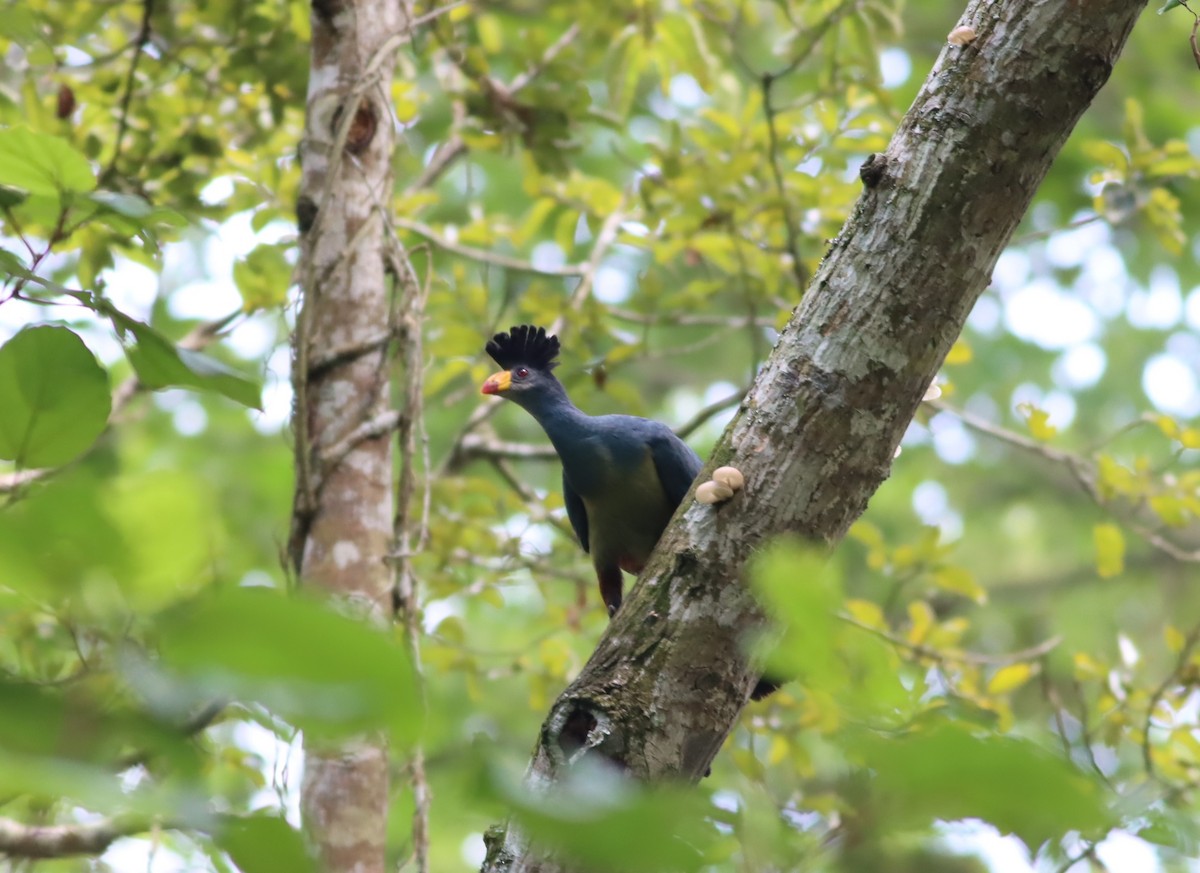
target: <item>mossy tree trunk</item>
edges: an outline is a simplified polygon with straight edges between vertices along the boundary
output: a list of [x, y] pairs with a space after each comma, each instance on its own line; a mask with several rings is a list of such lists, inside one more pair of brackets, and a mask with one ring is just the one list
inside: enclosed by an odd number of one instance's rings
[[[303, 241], [298, 271], [303, 297], [293, 340], [297, 482], [290, 552], [302, 585], [324, 588], [370, 621], [390, 621], [392, 577], [387, 561], [392, 537], [393, 501], [391, 440], [386, 430], [357, 440], [353, 435], [386, 411], [389, 401], [388, 349], [389, 291], [385, 267], [387, 238], [384, 217], [392, 196], [393, 111], [390, 96], [395, 50], [408, 18], [405, 0], [313, 0], [311, 63], [297, 218]], [[381, 738], [365, 737], [330, 747], [306, 743], [301, 805], [305, 833], [326, 870], [365, 873], [384, 870], [388, 800], [388, 756]]]

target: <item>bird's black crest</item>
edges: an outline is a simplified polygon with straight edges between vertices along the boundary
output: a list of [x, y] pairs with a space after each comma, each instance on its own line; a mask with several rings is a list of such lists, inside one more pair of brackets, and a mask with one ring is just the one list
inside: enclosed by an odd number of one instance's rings
[[549, 371], [558, 365], [556, 359], [560, 346], [557, 337], [547, 335], [545, 328], [531, 325], [511, 326], [509, 333], [498, 333], [486, 344], [486, 352], [504, 369], [510, 369], [519, 363], [533, 368]]

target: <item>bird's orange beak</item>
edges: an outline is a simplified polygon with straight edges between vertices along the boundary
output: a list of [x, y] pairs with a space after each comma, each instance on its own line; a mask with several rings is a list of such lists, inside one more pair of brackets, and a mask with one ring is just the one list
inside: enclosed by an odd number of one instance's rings
[[501, 371], [490, 376], [483, 384], [481, 389], [481, 393], [487, 395], [498, 395], [508, 390], [511, 386], [512, 380], [512, 376], [510, 371]]

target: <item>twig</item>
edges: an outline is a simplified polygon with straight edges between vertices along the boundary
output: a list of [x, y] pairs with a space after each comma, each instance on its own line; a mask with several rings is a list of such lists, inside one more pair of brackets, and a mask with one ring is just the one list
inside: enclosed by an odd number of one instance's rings
[[1112, 782], [1109, 777], [1100, 766], [1095, 754], [1091, 721], [1090, 710], [1082, 687], [1078, 679], [1072, 678], [1073, 689], [1079, 702], [1079, 720], [1083, 745], [1086, 754], [1093, 770], [1109, 787], [1113, 787]]
[[128, 127], [129, 113], [137, 68], [145, 48], [151, 37], [151, 22], [154, 0], [142, 0], [142, 16], [140, 28], [134, 44], [134, 52], [127, 75], [120, 105], [117, 131], [114, 141], [113, 153], [109, 163], [102, 174], [103, 179], [114, 173], [121, 154], [123, 143]]
[[982, 417], [951, 405], [942, 400], [932, 400], [924, 402], [932, 408], [952, 415], [974, 430], [1038, 455], [1053, 462], [1069, 465], [1079, 460], [1075, 455], [1038, 442], [1031, 438], [1011, 431], [993, 423]]
[[310, 379], [324, 374], [335, 367], [354, 360], [367, 354], [379, 351], [387, 346], [393, 338], [390, 332], [367, 342], [359, 342], [333, 348], [322, 357], [310, 363], [309, 375]]
[[335, 442], [324, 448], [319, 457], [321, 471], [326, 472], [341, 463], [353, 449], [365, 441], [382, 437], [401, 426], [403, 422], [403, 415], [395, 410], [388, 410], [372, 418], [362, 422]]
[[778, 79], [769, 73], [764, 73], [760, 81], [764, 114], [767, 122], [769, 163], [783, 219], [793, 275], [797, 283], [797, 288], [801, 293], [807, 287], [808, 277], [800, 256], [799, 243], [800, 233], [798, 223], [793, 213], [791, 201], [787, 195], [779, 159], [779, 141], [775, 123], [776, 112], [772, 104], [772, 85]]
[[1077, 864], [1087, 859], [1091, 859], [1097, 863], [1103, 869], [1108, 869], [1097, 859], [1095, 854], [1099, 843], [1094, 841], [1088, 841], [1086, 847], [1075, 855], [1067, 858], [1059, 868], [1057, 868], [1056, 873], [1066, 873]]
[[[468, 148], [461, 136], [456, 132], [436, 150], [429, 163], [414, 182], [409, 185], [406, 194], [432, 186], [449, 168], [458, 158], [467, 153]], [[580, 32], [579, 24], [575, 23], [543, 53], [542, 57], [529, 69], [515, 77], [511, 83], [506, 86], [495, 87], [512, 96], [524, 88], [540, 75], [551, 62], [577, 38]], [[456, 115], [460, 124], [466, 115], [465, 108], [456, 103]]]
[[514, 460], [552, 460], [558, 457], [552, 445], [509, 442], [490, 437], [486, 437], [475, 433], [466, 433], [461, 439], [458, 447], [461, 457], [456, 467], [463, 462], [480, 457]]
[[1030, 232], [1016, 237], [1010, 242], [1010, 246], [1018, 246], [1051, 236], [1057, 233], [1085, 226], [1102, 220], [1102, 216], [1095, 214], [1076, 219], [1063, 226]]
[[6, 817], [0, 819], [0, 854], [17, 858], [59, 858], [78, 855], [99, 855], [118, 839], [147, 831], [153, 827], [171, 827], [140, 815], [125, 815], [87, 824], [31, 825]]
[[651, 326], [662, 324], [673, 326], [716, 326], [738, 328], [750, 326], [763, 327], [774, 327], [776, 319], [772, 317], [758, 317], [692, 314], [684, 313], [658, 315], [611, 307], [607, 311], [608, 315], [622, 321]]
[[591, 292], [599, 266], [615, 241], [621, 224], [625, 218], [625, 207], [627, 200], [627, 194], [623, 193], [614, 209], [605, 220], [598, 233], [580, 282], [574, 290], [568, 302], [567, 309], [557, 318], [549, 329], [547, 333], [559, 333], [568, 323], [568, 315], [577, 311], [587, 299]]
[[[189, 718], [174, 728], [180, 736], [188, 738], [193, 737], [211, 726], [222, 714], [229, 705], [229, 701], [222, 698], [217, 698], [206, 703]], [[144, 749], [138, 749], [127, 753], [117, 760], [116, 769], [122, 771], [147, 763], [153, 757], [150, 752]]]
[[587, 265], [569, 264], [559, 267], [539, 267], [530, 261], [498, 253], [461, 244], [450, 240], [428, 225], [415, 220], [393, 216], [392, 221], [397, 226], [418, 234], [431, 242], [438, 247], [452, 253], [478, 261], [507, 269], [555, 277], [577, 277], [585, 275]]
[[1065, 758], [1069, 762], [1073, 762], [1072, 748], [1070, 740], [1067, 734], [1063, 712], [1065, 707], [1061, 698], [1049, 675], [1044, 658], [1041, 674], [1041, 684], [1044, 696], [1053, 709], [1055, 723]]
[[710, 404], [700, 410], [682, 425], [675, 429], [675, 434], [683, 440], [704, 425], [708, 420], [724, 411], [741, 403], [746, 394], [746, 390], [741, 390], [723, 399]]
[[1193, 550], [1181, 546], [1125, 513], [1118, 516], [1111, 503], [1104, 498], [1096, 484], [1097, 474], [1094, 464], [1089, 460], [1069, 452], [1060, 450], [1008, 430], [966, 411], [953, 407], [941, 400], [925, 401], [932, 408], [954, 415], [970, 428], [1064, 466], [1072, 475], [1080, 487], [1098, 507], [1113, 515], [1150, 545], [1177, 561], [1184, 563], [1200, 563], [1200, 548]]
[[984, 666], [1002, 666], [1039, 659], [1057, 647], [1062, 641], [1062, 636], [1056, 635], [1028, 648], [1009, 653], [995, 655], [965, 651], [947, 651], [934, 649], [918, 644], [912, 643], [887, 631], [862, 622], [847, 614], [839, 613], [838, 618], [851, 625], [874, 635], [917, 656], [940, 662], [961, 663]]
[[507, 90], [509, 94], [514, 94], [524, 88], [540, 75], [580, 34], [581, 28], [579, 23], [575, 22], [553, 43], [544, 52], [540, 60], [527, 70], [517, 75], [508, 86]]
[[[424, 428], [424, 370], [423, 327], [425, 310], [434, 274], [432, 257], [428, 246], [422, 246], [426, 257], [425, 282], [419, 285], [412, 262], [394, 230], [390, 227], [388, 258], [401, 290], [395, 329], [404, 339], [403, 361], [406, 378], [403, 409], [397, 433], [401, 462], [397, 486], [392, 545], [395, 556], [394, 573], [395, 609], [399, 611], [407, 647], [423, 702], [426, 690], [420, 647], [421, 633], [419, 581], [412, 565], [411, 555], [424, 549], [428, 540], [431, 509], [431, 492], [428, 438]], [[417, 873], [428, 873], [430, 848], [429, 828], [432, 794], [427, 774], [423, 744], [417, 743], [411, 753], [409, 763], [414, 801], [412, 824], [413, 849]], [[423, 498], [415, 537], [412, 528], [412, 506], [417, 485], [417, 435], [422, 443]]]
[[1179, 4], [1190, 13], [1193, 14], [1194, 20], [1193, 26], [1189, 38], [1189, 43], [1193, 56], [1198, 68], [1200, 68], [1200, 48], [1197, 43], [1197, 32], [1200, 27], [1200, 16], [1192, 10], [1185, 0], [1181, 0]]
[[1154, 711], [1162, 701], [1169, 689], [1179, 682], [1182, 672], [1187, 666], [1193, 651], [1200, 641], [1200, 624], [1197, 624], [1189, 633], [1178, 655], [1174, 669], [1166, 676], [1152, 694], [1147, 706], [1146, 714], [1143, 726], [1142, 753], [1144, 767], [1148, 775], [1154, 779], [1157, 775], [1152, 753], [1151, 733]]

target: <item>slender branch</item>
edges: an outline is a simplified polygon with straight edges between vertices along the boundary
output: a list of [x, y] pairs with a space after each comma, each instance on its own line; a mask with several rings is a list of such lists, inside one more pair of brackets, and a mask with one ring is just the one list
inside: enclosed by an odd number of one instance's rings
[[1057, 869], [1055, 873], [1066, 873], [1077, 864], [1085, 860], [1092, 860], [1103, 870], [1107, 869], [1096, 857], [1096, 852], [1099, 842], [1088, 841], [1085, 847], [1076, 854], [1067, 858]]
[[557, 458], [557, 454], [552, 445], [511, 442], [467, 432], [459, 443], [460, 460], [458, 465], [472, 459], [481, 457], [511, 460], [552, 460]]
[[327, 471], [342, 462], [352, 450], [365, 441], [382, 437], [401, 426], [403, 414], [395, 410], [388, 410], [363, 422], [323, 450], [319, 457], [321, 471]]
[[1052, 708], [1057, 733], [1062, 746], [1065, 759], [1069, 762], [1073, 761], [1071, 742], [1066, 729], [1064, 714], [1065, 706], [1051, 678], [1044, 662], [1041, 673], [1041, 685], [1044, 696]]
[[793, 211], [792, 200], [787, 194], [780, 164], [779, 147], [779, 140], [776, 128], [776, 112], [773, 106], [772, 85], [777, 79], [770, 73], [762, 75], [760, 82], [764, 114], [767, 122], [769, 163], [783, 220], [791, 263], [791, 270], [801, 292], [806, 288], [809, 278], [802, 262], [799, 249], [800, 229]]
[[491, 265], [513, 270], [557, 277], [577, 277], [585, 275], [587, 269], [586, 265], [570, 264], [559, 267], [539, 267], [530, 261], [458, 243], [449, 239], [430, 226], [419, 221], [393, 216], [392, 221], [397, 226], [418, 234], [440, 248], [452, 253]]
[[981, 417], [954, 407], [940, 400], [925, 401], [932, 408], [954, 415], [970, 428], [1037, 455], [1066, 467], [1079, 485], [1098, 507], [1113, 515], [1150, 545], [1177, 561], [1184, 563], [1200, 563], [1200, 549], [1189, 549], [1174, 542], [1126, 513], [1118, 514], [1112, 504], [1102, 496], [1096, 484], [1097, 474], [1094, 464], [1089, 460], [1069, 452], [1054, 448], [994, 424]]
[[1189, 38], [1189, 44], [1192, 52], [1193, 58], [1196, 63], [1198, 68], [1200, 68], [1200, 48], [1197, 41], [1197, 32], [1200, 27], [1200, 15], [1193, 11], [1185, 0], [1181, 0], [1180, 5], [1194, 16], [1194, 21]]
[[951, 405], [942, 400], [930, 400], [924, 402], [930, 407], [956, 417], [971, 429], [1010, 444], [1054, 462], [1068, 465], [1079, 460], [1075, 455], [1052, 447], [1026, 436], [1014, 432], [993, 423], [982, 417]]
[[553, 43], [544, 52], [540, 60], [527, 70], [517, 75], [508, 86], [507, 90], [509, 94], [515, 94], [524, 88], [541, 74], [579, 35], [581, 31], [580, 23], [575, 22]]
[[675, 432], [681, 439], [685, 439], [701, 427], [711, 418], [723, 412], [740, 404], [746, 393], [746, 390], [741, 390], [727, 397], [712, 403], [702, 408], [683, 424], [676, 428]]
[[[411, 261], [393, 230], [390, 240], [390, 255], [401, 289], [399, 327], [404, 339], [405, 397], [397, 435], [398, 447], [401, 455], [393, 530], [395, 608], [399, 613], [420, 693], [424, 697], [426, 688], [420, 648], [421, 634], [419, 581], [411, 560], [413, 554], [424, 550], [429, 535], [430, 497], [428, 439], [424, 431], [424, 375], [423, 330], [424, 314], [433, 275], [432, 258], [425, 247], [427, 265], [424, 286], [418, 285]], [[424, 748], [419, 742], [412, 751], [409, 762], [414, 801], [412, 839], [417, 873], [428, 873], [430, 848], [429, 825], [432, 794], [427, 774]], [[413, 532], [413, 503], [417, 488], [417, 434], [423, 437], [422, 477], [424, 481], [422, 506], [415, 536]]]
[[1109, 776], [1104, 772], [1097, 759], [1095, 753], [1090, 711], [1084, 691], [1081, 684], [1077, 678], [1072, 678], [1073, 689], [1079, 702], [1079, 719], [1083, 748], [1093, 770], [1105, 784], [1116, 790]]
[[466, 153], [468, 149], [464, 140], [458, 134], [454, 134], [443, 143], [434, 153], [430, 161], [417, 178], [408, 188], [409, 192], [421, 190], [432, 186], [449, 168], [457, 159]]
[[119, 112], [117, 131], [114, 141], [113, 154], [101, 177], [106, 178], [114, 173], [121, 154], [123, 143], [128, 127], [129, 114], [137, 69], [145, 47], [151, 37], [151, 19], [155, 0], [142, 0], [142, 17], [139, 31], [134, 44], [134, 51], [125, 82]]
[[984, 666], [1002, 666], [1039, 659], [1061, 644], [1063, 637], [1056, 635], [1028, 648], [1008, 653], [992, 654], [963, 651], [938, 650], [910, 642], [887, 631], [862, 622], [847, 614], [839, 614], [838, 618], [846, 623], [872, 634], [918, 657], [928, 658], [940, 662], [961, 663]]
[[591, 292], [597, 271], [608, 251], [616, 240], [619, 229], [626, 216], [625, 209], [628, 195], [623, 193], [616, 206], [605, 220], [598, 233], [580, 282], [574, 290], [568, 302], [567, 308], [554, 322], [548, 332], [557, 334], [567, 325], [569, 315], [577, 312], [587, 299]]
[[[460, 135], [456, 132], [438, 148], [429, 162], [418, 177], [408, 186], [406, 194], [432, 186], [450, 167], [459, 158], [468, 152], [468, 147]], [[575, 23], [543, 53], [542, 57], [529, 69], [516, 76], [510, 84], [503, 86], [493, 83], [494, 88], [509, 95], [514, 95], [536, 79], [557, 56], [563, 52], [580, 34], [580, 25]], [[458, 103], [455, 110], [460, 124], [465, 116], [465, 109]]]
[[1154, 690], [1148, 703], [1142, 731], [1142, 753], [1144, 769], [1151, 778], [1157, 776], [1152, 754], [1151, 733], [1154, 712], [1172, 686], [1179, 683], [1182, 673], [1187, 666], [1196, 647], [1200, 642], [1200, 624], [1197, 624], [1189, 633], [1177, 657], [1175, 667]]
[[324, 374], [335, 367], [349, 362], [370, 353], [377, 352], [386, 347], [393, 337], [390, 332], [366, 343], [351, 343], [331, 349], [320, 358], [311, 362], [308, 376], [310, 380]]
[[169, 827], [139, 814], [115, 817], [92, 823], [49, 825], [31, 825], [9, 818], [0, 818], [0, 855], [16, 858], [38, 859], [57, 858], [80, 855], [100, 855], [117, 839], [144, 832], [154, 827]]
[[654, 326], [664, 324], [672, 326], [718, 326], [734, 328], [740, 328], [752, 325], [756, 327], [775, 327], [776, 319], [772, 317], [755, 317], [728, 315], [711, 315], [688, 313], [667, 313], [663, 314], [651, 313], [642, 313], [610, 306], [607, 311], [608, 315], [619, 320], [642, 325]]

